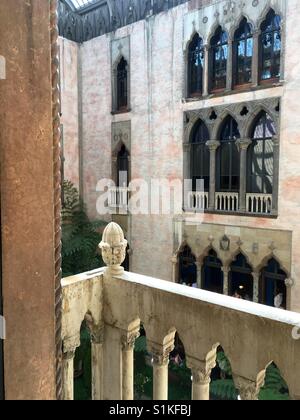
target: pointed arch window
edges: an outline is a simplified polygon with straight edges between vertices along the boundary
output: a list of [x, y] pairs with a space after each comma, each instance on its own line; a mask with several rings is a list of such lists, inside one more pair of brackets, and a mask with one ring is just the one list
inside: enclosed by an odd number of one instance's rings
[[204, 55], [203, 39], [197, 34], [195, 34], [189, 46], [188, 53], [188, 96], [191, 97], [197, 96], [201, 96], [203, 89], [203, 77]]
[[228, 36], [226, 32], [219, 26], [211, 40], [210, 47], [210, 62], [211, 86], [211, 90], [221, 90], [226, 88], [227, 74], [228, 45]]
[[264, 111], [262, 111], [257, 118], [254, 125], [252, 136], [252, 143], [248, 150], [248, 171], [249, 175], [248, 180], [248, 193], [273, 194], [274, 158], [274, 151], [273, 138], [276, 134], [275, 124], [269, 115]]
[[260, 40], [261, 58], [260, 56], [261, 61], [260, 65], [261, 69], [261, 80], [263, 81], [275, 79], [280, 79], [281, 59], [281, 50], [282, 46], [281, 35], [281, 17], [275, 14], [274, 10], [271, 9], [268, 14], [265, 21], [261, 24], [261, 42]]
[[128, 109], [128, 64], [124, 57], [122, 57], [117, 67], [116, 74], [116, 93], [117, 111], [121, 111], [120, 112], [129, 110]]
[[190, 159], [191, 177], [193, 184], [193, 191], [197, 191], [197, 181], [202, 180], [204, 181], [204, 188], [206, 192], [209, 191], [210, 160], [210, 155], [208, 147], [206, 145], [207, 141], [209, 141], [209, 132], [205, 123], [200, 119], [195, 125], [192, 131], [190, 140], [191, 144], [191, 154]]
[[262, 271], [261, 275], [260, 290], [260, 303], [273, 307], [281, 308], [282, 309], [286, 309], [287, 305], [287, 290], [285, 282], [287, 278], [286, 273], [282, 269], [278, 262], [275, 258], [271, 258], [268, 262], [266, 266]]
[[241, 22], [234, 36], [234, 45], [233, 54], [234, 60], [233, 67], [234, 81], [234, 85], [237, 86], [246, 84], [251, 83], [252, 79], [252, 68], [253, 48], [253, 44], [252, 25], [248, 23], [246, 17]]
[[253, 301], [253, 278], [252, 274], [253, 270], [251, 266], [249, 265], [245, 256], [241, 253], [239, 253], [231, 265], [230, 276], [230, 295], [235, 296], [239, 296], [244, 299], [249, 301]]
[[219, 187], [220, 191], [225, 192], [238, 192], [240, 183], [240, 155], [238, 149], [236, 145], [236, 141], [240, 138], [240, 134], [237, 122], [232, 116], [228, 116], [225, 120], [221, 129], [220, 134], [220, 139], [221, 145], [218, 152], [219, 160]]
[[222, 270], [222, 263], [217, 254], [212, 248], [208, 255], [204, 260], [202, 272], [202, 288], [205, 290], [216, 293], [223, 294], [224, 290], [224, 278]]
[[178, 257], [179, 267], [179, 283], [189, 285], [191, 286], [197, 283], [197, 273], [196, 258], [191, 249], [187, 244], [182, 250], [180, 253]]

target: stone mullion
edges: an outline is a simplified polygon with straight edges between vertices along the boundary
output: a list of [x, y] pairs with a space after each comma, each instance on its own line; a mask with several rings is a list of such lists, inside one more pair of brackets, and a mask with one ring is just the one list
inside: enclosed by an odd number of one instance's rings
[[216, 154], [217, 150], [220, 145], [220, 142], [216, 141], [210, 141], [206, 144], [208, 148], [209, 146], [210, 154], [210, 181], [209, 202], [209, 210], [212, 211], [215, 209], [215, 204], [216, 182]]

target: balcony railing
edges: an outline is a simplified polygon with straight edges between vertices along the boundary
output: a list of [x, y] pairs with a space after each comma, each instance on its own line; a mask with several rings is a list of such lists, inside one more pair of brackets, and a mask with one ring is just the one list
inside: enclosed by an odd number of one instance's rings
[[152, 356], [154, 391], [153, 400], [168, 400], [168, 372], [169, 356], [174, 347], [175, 334], [178, 333], [185, 348], [187, 366], [191, 369], [192, 400], [209, 400], [211, 373], [216, 364], [217, 349], [221, 344], [231, 363], [234, 382], [242, 400], [256, 400], [264, 381], [266, 370], [270, 363], [275, 362], [288, 385], [291, 398], [300, 399], [300, 343], [299, 338], [300, 314], [289, 312], [156, 279], [125, 272], [120, 265], [125, 257], [127, 243], [120, 227], [113, 223], [105, 229], [100, 247], [107, 268], [62, 280], [63, 294], [63, 378], [64, 398], [71, 401], [74, 397], [73, 387], [74, 375], [74, 354], [80, 343], [80, 330], [84, 319], [90, 330], [92, 345], [92, 395], [94, 400], [134, 400], [134, 347], [142, 323], [147, 335], [147, 343], [148, 351]]
[[112, 209], [118, 209], [127, 210], [128, 206], [128, 202], [129, 190], [127, 187], [113, 187], [109, 189], [109, 207]]
[[203, 211], [208, 209], [209, 197], [209, 193], [207, 192], [189, 192], [188, 197], [188, 210], [191, 211]]
[[247, 194], [246, 197], [246, 201], [247, 211], [251, 213], [263, 214], [267, 214], [267, 215], [271, 214], [272, 210], [273, 199], [272, 194]]
[[239, 194], [237, 193], [233, 193], [217, 192], [215, 196], [215, 209], [218, 211], [233, 212], [237, 212], [239, 208]]

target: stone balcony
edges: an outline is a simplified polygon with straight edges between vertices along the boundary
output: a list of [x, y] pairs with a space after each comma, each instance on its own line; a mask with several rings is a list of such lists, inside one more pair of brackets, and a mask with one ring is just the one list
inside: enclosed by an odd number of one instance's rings
[[134, 344], [139, 335], [141, 324], [146, 331], [148, 351], [152, 356], [154, 390], [153, 395], [154, 400], [168, 400], [168, 372], [169, 356], [174, 347], [175, 334], [178, 333], [185, 347], [187, 365], [191, 370], [192, 400], [209, 400], [211, 370], [215, 367], [217, 349], [221, 344], [231, 363], [235, 385], [242, 400], [256, 400], [263, 385], [267, 367], [274, 361], [288, 385], [291, 398], [300, 400], [300, 340], [296, 339], [299, 334], [296, 327], [300, 325], [300, 314], [271, 308], [257, 304], [127, 272], [120, 265], [124, 260], [127, 243], [120, 227], [113, 223], [106, 228], [100, 248], [107, 268], [69, 278], [63, 280], [63, 327], [62, 332], [64, 360], [64, 399], [73, 400], [74, 364], [75, 351], [80, 344], [80, 329], [84, 319], [90, 329], [92, 344], [92, 392], [94, 400], [134, 400]]

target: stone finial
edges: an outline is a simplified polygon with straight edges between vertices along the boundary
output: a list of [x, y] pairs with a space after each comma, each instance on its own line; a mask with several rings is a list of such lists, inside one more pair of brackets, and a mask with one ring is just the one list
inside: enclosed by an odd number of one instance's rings
[[126, 257], [126, 251], [128, 242], [125, 240], [123, 231], [119, 225], [115, 223], [111, 223], [104, 229], [102, 241], [99, 246], [101, 250], [104, 263], [107, 265], [110, 274], [115, 275], [119, 275], [123, 273], [125, 269], [121, 265], [124, 261]]

